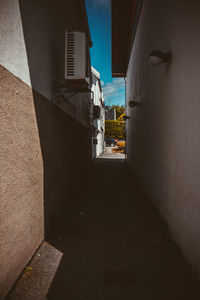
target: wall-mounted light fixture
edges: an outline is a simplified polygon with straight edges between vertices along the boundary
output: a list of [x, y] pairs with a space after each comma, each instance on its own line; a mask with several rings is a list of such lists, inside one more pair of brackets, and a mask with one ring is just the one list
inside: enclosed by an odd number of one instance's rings
[[158, 66], [164, 63], [170, 63], [172, 56], [172, 54], [170, 53], [165, 53], [159, 50], [155, 50], [153, 51], [152, 51], [149, 57], [149, 62], [151, 65]]
[[133, 101], [134, 100], [130, 101], [129, 102], [128, 104], [130, 108], [133, 108], [138, 106], [139, 104], [139, 102]]

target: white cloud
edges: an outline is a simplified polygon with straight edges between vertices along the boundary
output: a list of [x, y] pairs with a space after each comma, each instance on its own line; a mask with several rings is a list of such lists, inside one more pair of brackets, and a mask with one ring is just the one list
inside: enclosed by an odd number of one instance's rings
[[123, 80], [119, 78], [120, 79], [116, 78], [113, 78], [111, 82], [107, 82], [103, 84], [105, 85], [102, 85], [104, 93], [106, 94], [114, 92], [118, 92], [117, 91], [122, 89], [124, 86], [124, 82]]
[[116, 101], [120, 103], [123, 103], [124, 101], [124, 95], [125, 89], [124, 80], [121, 78], [113, 78], [112, 81], [104, 83], [104, 85], [102, 85], [103, 89], [103, 92], [104, 98], [107, 103], [109, 102], [112, 104], [117, 104]]

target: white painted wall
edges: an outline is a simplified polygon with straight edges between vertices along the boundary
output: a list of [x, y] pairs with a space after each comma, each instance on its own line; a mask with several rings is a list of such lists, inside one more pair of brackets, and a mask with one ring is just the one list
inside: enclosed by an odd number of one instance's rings
[[[199, 185], [200, 179], [200, 86], [199, 82], [200, 74], [200, 37], [199, 33], [200, 23], [199, 13], [200, 9], [200, 2], [194, 0], [188, 1], [184, 0], [170, 1], [144, 0], [136, 36], [129, 64], [127, 76], [127, 102], [134, 100], [140, 102], [140, 106], [134, 109], [128, 108], [128, 114], [131, 118], [128, 122], [128, 164], [136, 174], [151, 198], [160, 210], [165, 219], [174, 238], [179, 244], [188, 260], [200, 271], [200, 189]], [[172, 60], [170, 64], [157, 67], [149, 66], [148, 55], [155, 49], [172, 53]]]
[[[60, 0], [59, 2], [46, 0], [0, 0], [0, 134], [1, 138], [0, 143], [1, 156], [0, 163], [0, 182], [1, 204], [0, 227], [0, 259], [1, 263], [0, 274], [0, 299], [4, 299], [4, 297], [26, 264], [30, 259], [44, 236], [43, 202], [48, 203], [45, 207], [46, 224], [55, 214], [54, 188], [50, 191], [53, 177], [59, 167], [59, 176], [55, 185], [62, 194], [64, 189], [68, 190], [73, 187], [73, 180], [75, 173], [80, 172], [89, 163], [90, 145], [90, 138], [89, 115], [91, 107], [91, 100], [88, 94], [79, 93], [70, 99], [75, 109], [68, 103], [66, 107], [60, 106], [67, 113], [65, 114], [48, 102], [52, 96], [52, 85], [54, 81], [62, 81], [64, 77], [64, 59], [65, 29], [79, 30], [84, 28], [79, 0]], [[79, 154], [78, 149], [82, 137], [82, 150]], [[62, 195], [58, 199], [62, 202]], [[71, 114], [73, 118], [66, 115]], [[60, 209], [57, 204], [56, 209]], [[43, 156], [41, 156], [41, 147]], [[56, 171], [52, 171], [55, 167]]]
[[22, 25], [20, 9], [18, 0], [1, 0], [0, 3], [0, 64], [3, 66], [16, 76], [29, 85], [31, 85], [30, 75], [29, 71], [27, 55], [24, 37]]
[[[90, 93], [78, 93], [72, 97], [69, 101], [61, 97], [53, 98], [53, 82], [63, 83], [65, 76], [65, 30], [75, 30], [79, 31], [84, 30], [84, 25], [80, 7], [80, 0], [69, 1], [61, 0], [58, 6], [57, 2], [45, 0], [41, 1], [29, 0], [0, 0], [0, 64], [33, 88], [32, 89], [51, 101], [53, 100], [59, 107], [79, 122], [85, 126], [89, 126], [88, 118], [91, 108]], [[86, 52], [90, 51], [86, 45]], [[88, 62], [88, 58], [86, 56], [86, 66]], [[69, 94], [66, 95], [66, 99], [69, 95]]]
[[105, 125], [105, 111], [101, 101], [102, 98], [103, 102], [104, 102], [103, 96], [100, 85], [99, 81], [100, 77], [100, 73], [97, 71], [92, 67], [92, 84], [93, 100], [93, 104], [101, 107], [101, 114], [100, 119], [96, 119], [93, 121], [93, 125], [99, 132], [95, 138], [97, 138], [98, 142], [98, 144], [97, 145], [93, 145], [93, 158], [97, 157], [103, 153], [104, 151], [104, 145]]

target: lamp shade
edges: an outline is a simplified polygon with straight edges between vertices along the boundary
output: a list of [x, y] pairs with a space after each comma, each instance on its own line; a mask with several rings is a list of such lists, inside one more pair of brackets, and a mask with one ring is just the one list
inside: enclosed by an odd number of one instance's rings
[[165, 53], [158, 50], [153, 50], [155, 51], [152, 51], [149, 57], [149, 62], [151, 65], [158, 66], [164, 63], [169, 63], [171, 60], [171, 53]]

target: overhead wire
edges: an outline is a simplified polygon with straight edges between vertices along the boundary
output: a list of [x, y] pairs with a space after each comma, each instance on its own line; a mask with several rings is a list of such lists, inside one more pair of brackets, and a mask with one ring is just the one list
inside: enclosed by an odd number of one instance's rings
[[125, 93], [125, 90], [120, 90], [122, 91], [117, 91], [109, 93], [103, 93], [104, 96], [107, 96], [112, 94]]
[[110, 88], [111, 87], [124, 84], [124, 82], [121, 82], [119, 83], [106, 85], [105, 87], [102, 87], [102, 89]]

